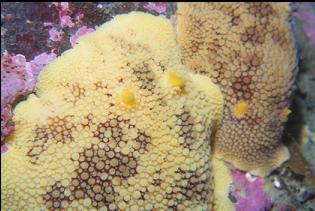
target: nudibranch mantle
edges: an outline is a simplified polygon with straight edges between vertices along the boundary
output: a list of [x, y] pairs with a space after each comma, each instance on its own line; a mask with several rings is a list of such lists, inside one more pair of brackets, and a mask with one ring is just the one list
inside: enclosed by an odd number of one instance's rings
[[184, 63], [195, 72], [208, 76], [219, 86], [223, 94], [225, 103], [222, 123], [216, 134], [214, 145], [214, 152], [215, 156], [229, 162], [238, 168], [256, 175], [264, 176], [290, 158], [287, 148], [282, 144], [281, 139], [285, 121], [289, 113], [289, 107], [297, 71], [297, 61], [295, 44], [289, 20], [291, 12], [289, 3], [272, 3], [268, 2], [244, 3], [198, 3], [179, 3], [176, 19], [177, 38], [181, 47]]
[[1, 159], [1, 209], [6, 210], [51, 210], [62, 209], [89, 210], [152, 210], [180, 209], [210, 210], [213, 202], [213, 190], [210, 139], [212, 132], [222, 119], [223, 98], [219, 89], [208, 77], [191, 73], [181, 62], [181, 56], [175, 33], [170, 21], [164, 18], [137, 12], [124, 15], [120, 15], [91, 33], [79, 39], [73, 49], [67, 51], [44, 69], [39, 78], [36, 94], [29, 95], [27, 99], [16, 106], [14, 113], [16, 131], [9, 137], [8, 144], [10, 149]]

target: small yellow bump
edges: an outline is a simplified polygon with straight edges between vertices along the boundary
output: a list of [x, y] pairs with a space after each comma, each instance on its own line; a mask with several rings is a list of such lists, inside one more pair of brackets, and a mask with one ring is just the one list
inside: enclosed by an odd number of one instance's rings
[[252, 44], [248, 42], [245, 44], [246, 49], [247, 48], [248, 49], [252, 48]]
[[168, 194], [172, 192], [172, 188], [171, 187], [167, 187], [166, 189], [166, 193], [168, 193]]
[[66, 187], [67, 186], [69, 185], [70, 181], [66, 179], [63, 179], [61, 182], [62, 185]]
[[79, 158], [79, 154], [77, 153], [73, 153], [71, 157], [73, 160], [78, 160]]
[[130, 150], [128, 146], [125, 147], [121, 149], [123, 150], [121, 152], [125, 155], [129, 154]]
[[150, 173], [154, 173], [155, 171], [154, 167], [152, 166], [148, 166], [147, 168], [147, 172]]
[[102, 173], [101, 172], [100, 177], [102, 180], [106, 180], [108, 176], [106, 173]]
[[139, 182], [142, 187], [146, 187], [147, 185], [147, 181], [143, 179], [141, 179], [140, 182]]
[[125, 88], [120, 94], [120, 100], [127, 106], [134, 106], [136, 104], [136, 100], [134, 90], [131, 88]]
[[77, 200], [76, 200], [72, 202], [71, 205], [73, 207], [78, 207], [79, 205]]
[[131, 211], [135, 211], [139, 210], [139, 207], [137, 205], [133, 205], [131, 208]]
[[109, 207], [110, 210], [112, 210], [116, 209], [116, 205], [114, 204], [110, 204]]
[[112, 134], [110, 130], [106, 130], [108, 131], [105, 131], [104, 135], [106, 138], [110, 138]]
[[183, 88], [185, 84], [185, 79], [177, 73], [174, 71], [170, 71], [168, 74], [168, 79], [171, 86], [176, 87]]
[[245, 116], [249, 111], [249, 105], [245, 102], [241, 101], [243, 102], [240, 102], [234, 105], [233, 108], [233, 113], [234, 117], [239, 118], [241, 118]]
[[121, 179], [119, 177], [115, 177], [114, 179], [113, 177], [112, 183], [113, 181], [113, 185], [117, 186], [120, 185]]
[[125, 209], [126, 207], [126, 203], [122, 201], [120, 203], [119, 201], [118, 207], [121, 209]]
[[69, 204], [69, 202], [65, 200], [64, 199], [61, 203], [61, 207], [64, 208], [66, 208]]
[[131, 185], [134, 185], [136, 183], [135, 178], [132, 177], [128, 179], [128, 183]]
[[64, 192], [65, 197], [66, 196], [70, 196], [71, 195], [71, 191], [68, 189], [67, 188]]
[[128, 191], [126, 189], [122, 189], [120, 193], [121, 196], [127, 196], [128, 195]]
[[280, 116], [281, 121], [285, 121], [288, 116], [291, 112], [291, 110], [287, 107], [286, 107], [281, 111]]
[[156, 201], [160, 202], [161, 200], [162, 202], [163, 196], [160, 194], [156, 196]]
[[139, 199], [141, 196], [141, 195], [139, 191], [135, 191], [133, 194], [133, 196], [135, 199]]
[[129, 201], [130, 200], [130, 196], [128, 195], [126, 196], [125, 196], [122, 198], [126, 201]]
[[150, 192], [154, 192], [155, 188], [153, 185], [149, 185], [151, 186], [148, 186], [148, 191]]
[[152, 208], [153, 208], [151, 204], [147, 204], [146, 206], [145, 204], [145, 209], [148, 210], [152, 210]]

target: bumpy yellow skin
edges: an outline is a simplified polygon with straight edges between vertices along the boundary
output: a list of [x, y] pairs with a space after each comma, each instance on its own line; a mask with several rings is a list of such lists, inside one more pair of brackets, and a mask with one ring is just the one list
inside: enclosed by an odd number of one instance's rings
[[229, 195], [231, 187], [231, 185], [233, 181], [232, 176], [232, 172], [225, 162], [213, 156], [212, 157], [211, 162], [213, 166], [212, 170], [214, 175], [213, 184], [214, 194], [213, 192], [214, 197], [213, 202], [213, 210], [216, 211], [233, 211], [234, 209], [234, 205], [232, 201], [230, 200]]
[[8, 141], [10, 150], [1, 158], [1, 210], [146, 210], [188, 209], [195, 210], [210, 210], [212, 205], [212, 174], [210, 160], [211, 152], [209, 140], [214, 125], [218, 125], [222, 117], [223, 101], [219, 88], [204, 76], [191, 74], [182, 63], [174, 32], [170, 20], [141, 13], [133, 13], [119, 16], [102, 26], [95, 32], [81, 38], [76, 46], [47, 66], [40, 76], [37, 92], [16, 107], [14, 114], [17, 129]]
[[179, 3], [177, 14], [177, 25], [178, 41], [181, 47], [184, 62], [195, 72], [209, 76], [220, 88], [224, 96], [225, 103], [224, 112], [224, 118], [221, 126], [217, 133], [215, 141], [215, 155], [233, 164], [238, 168], [259, 175], [264, 176], [289, 158], [288, 149], [280, 142], [284, 124], [288, 114], [289, 99], [291, 95], [297, 68], [297, 63], [293, 37], [290, 30], [289, 19], [290, 9], [288, 3], [259, 3]]

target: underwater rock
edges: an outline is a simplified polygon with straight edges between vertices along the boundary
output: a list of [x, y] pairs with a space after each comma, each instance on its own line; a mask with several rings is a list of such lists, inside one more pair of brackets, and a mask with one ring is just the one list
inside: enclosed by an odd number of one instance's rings
[[315, 5], [310, 2], [305, 2], [304, 4], [300, 4], [297, 12], [294, 13], [294, 16], [298, 18], [302, 21], [302, 23], [304, 26], [307, 37], [307, 38], [311, 43], [311, 44], [315, 45]]
[[315, 195], [315, 184], [308, 184], [303, 181], [303, 177], [292, 172], [289, 168], [284, 167], [279, 170], [275, 172], [266, 178], [264, 185], [266, 190], [271, 197], [274, 205], [272, 210], [277, 211], [279, 210], [276, 208], [286, 207], [286, 206], [295, 208], [295, 210], [310, 210], [314, 209], [314, 204], [312, 201]]
[[49, 52], [52, 48], [48, 46], [47, 41], [49, 37], [48, 30], [43, 23], [48, 22], [54, 23], [58, 21], [58, 13], [56, 8], [51, 6], [49, 2], [2, 2], [1, 5], [1, 22], [3, 23], [1, 26], [5, 31], [1, 38], [1, 42], [2, 42], [6, 50], [11, 54], [21, 54], [25, 56], [28, 62], [36, 56], [44, 52]]

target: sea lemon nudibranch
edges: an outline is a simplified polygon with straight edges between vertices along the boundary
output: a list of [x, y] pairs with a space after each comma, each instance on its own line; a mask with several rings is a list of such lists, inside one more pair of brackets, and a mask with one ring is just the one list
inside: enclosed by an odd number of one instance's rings
[[[9, 138], [8, 142], [10, 149], [1, 159], [1, 210], [54, 210], [58, 209], [73, 210], [164, 210], [172, 209], [185, 210], [211, 210], [213, 202], [213, 188], [210, 140], [214, 126], [222, 120], [223, 98], [219, 89], [208, 77], [191, 73], [181, 62], [181, 56], [177, 45], [175, 33], [168, 19], [137, 12], [116, 17], [93, 32], [79, 39], [77, 44], [46, 67], [40, 75], [37, 90], [37, 95], [31, 94], [27, 99], [16, 106], [13, 117], [16, 124], [16, 130]], [[188, 91], [179, 93], [173, 90], [183, 87]]]
[[280, 142], [286, 118], [289, 114], [288, 109], [297, 71], [296, 51], [289, 21], [289, 17], [291, 12], [289, 3], [255, 2], [257, 3], [179, 3], [176, 20], [177, 39], [180, 45], [184, 63], [195, 72], [208, 76], [219, 86], [223, 94], [225, 103], [222, 125], [218, 130], [214, 143], [215, 155], [220, 158], [231, 163], [238, 168], [262, 176], [268, 174], [275, 168], [279, 166], [289, 158], [288, 149]]

